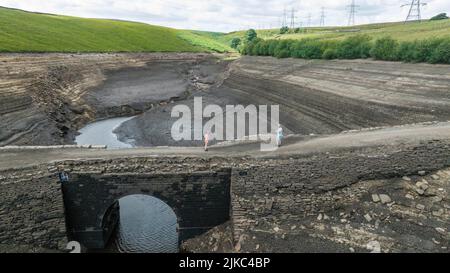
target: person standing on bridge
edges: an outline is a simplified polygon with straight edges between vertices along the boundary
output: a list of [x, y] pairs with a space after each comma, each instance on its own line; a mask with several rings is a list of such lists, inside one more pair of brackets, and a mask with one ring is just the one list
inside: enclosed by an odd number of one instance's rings
[[204, 150], [207, 151], [208, 151], [208, 146], [210, 137], [210, 133], [207, 131], [204, 136]]
[[277, 134], [276, 138], [277, 136], [277, 143], [278, 147], [280, 147], [282, 143], [282, 140], [284, 136], [283, 133], [283, 129], [279, 123], [278, 127]]
[[60, 183], [64, 183], [69, 181], [69, 177], [67, 173], [66, 171], [65, 173], [64, 166], [60, 165], [57, 168], [58, 172], [58, 176], [59, 180]]

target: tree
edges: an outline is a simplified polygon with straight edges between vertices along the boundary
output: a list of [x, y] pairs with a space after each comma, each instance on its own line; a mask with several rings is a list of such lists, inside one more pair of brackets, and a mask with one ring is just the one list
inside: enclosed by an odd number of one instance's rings
[[231, 42], [231, 46], [233, 49], [237, 49], [241, 43], [241, 39], [239, 38], [233, 38]]
[[249, 43], [256, 39], [257, 38], [257, 34], [255, 30], [253, 29], [251, 29], [246, 32], [246, 42]]
[[449, 18], [446, 13], [441, 13], [431, 18], [430, 20], [442, 20], [449, 19]]
[[289, 32], [289, 28], [286, 26], [282, 26], [284, 27], [280, 28], [280, 34], [285, 34]]

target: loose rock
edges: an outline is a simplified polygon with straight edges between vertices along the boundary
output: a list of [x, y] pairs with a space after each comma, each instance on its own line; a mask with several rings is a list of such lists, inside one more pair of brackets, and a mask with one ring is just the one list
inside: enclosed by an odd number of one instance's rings
[[421, 204], [417, 204], [416, 208], [420, 210], [425, 210], [426, 207], [425, 206]]
[[372, 194], [372, 198], [373, 202], [377, 203], [380, 202], [380, 197], [376, 194]]
[[388, 195], [384, 194], [380, 194], [379, 197], [380, 199], [382, 204], [384, 204], [391, 203], [392, 201], [392, 200]]

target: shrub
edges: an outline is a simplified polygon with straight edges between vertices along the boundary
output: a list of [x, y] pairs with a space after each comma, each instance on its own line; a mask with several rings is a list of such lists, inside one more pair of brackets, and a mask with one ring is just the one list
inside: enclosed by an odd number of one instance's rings
[[445, 39], [447, 40], [442, 40], [440, 44], [433, 51], [429, 59], [430, 64], [431, 63], [435, 63], [450, 64], [450, 39]]
[[401, 42], [397, 48], [397, 52], [396, 55], [398, 60], [406, 62], [413, 62], [414, 60], [414, 54], [415, 42]]
[[291, 54], [290, 53], [288, 49], [282, 49], [278, 51], [277, 51], [275, 55], [275, 57], [280, 58], [289, 58]]
[[398, 42], [394, 40], [390, 37], [383, 37], [385, 38], [377, 39], [370, 52], [371, 56], [376, 59], [380, 60], [384, 60], [393, 61], [398, 59], [397, 54], [397, 52]]
[[268, 50], [268, 55], [271, 56], [275, 56], [275, 50], [278, 45], [278, 40], [271, 40], [267, 42], [269, 43]]
[[412, 49], [412, 53], [413, 61], [416, 62], [430, 62], [434, 49], [438, 47], [442, 41], [443, 40], [437, 39], [430, 39], [426, 40], [416, 41]]
[[291, 57], [309, 59], [334, 59], [339, 58], [343, 59], [366, 58], [372, 56], [377, 59], [384, 60], [396, 60], [408, 62], [418, 62], [441, 63], [450, 64], [450, 39], [432, 39], [410, 42], [411, 41], [398, 43], [398, 42], [389, 37], [379, 39], [372, 43], [369, 37], [360, 35], [347, 38], [341, 42], [333, 40], [327, 40], [327, 41], [311, 39], [295, 40], [263, 40], [257, 37], [253, 41], [240, 46], [242, 54], [266, 56], [273, 56], [279, 58], [284, 58]]
[[241, 43], [241, 39], [239, 38], [233, 38], [231, 42], [231, 48], [237, 49]]
[[258, 45], [259, 41], [260, 40], [256, 39], [251, 42], [248, 42], [246, 48], [248, 56], [249, 55], [255, 56], [258, 55]]
[[298, 42], [293, 43], [292, 48], [291, 55], [292, 57], [310, 59], [318, 59], [322, 58], [323, 53], [321, 41], [305, 39]]
[[423, 40], [411, 42], [403, 42], [399, 44], [397, 51], [397, 60], [408, 62], [418, 62], [441, 63], [449, 63], [446, 60], [448, 52], [450, 49], [450, 45], [448, 39], [426, 39], [428, 40]]
[[[287, 54], [286, 53], [285, 51], [287, 51], [288, 55], [287, 57], [290, 56], [290, 45], [291, 41], [289, 40], [281, 40], [279, 41], [278, 42], [276, 47], [275, 48], [273, 57], [274, 56], [280, 58], [279, 56], [283, 56]], [[283, 53], [280, 52], [283, 51]]]
[[339, 44], [337, 50], [337, 54], [339, 58], [344, 59], [348, 59], [367, 58], [370, 56], [371, 44], [371, 40], [370, 36], [366, 35], [358, 35], [352, 36], [347, 38]]
[[322, 57], [324, 59], [328, 59], [328, 60], [337, 58], [337, 51], [335, 49], [329, 48], [327, 49], [323, 52]]
[[253, 44], [250, 51], [250, 55], [254, 56], [258, 56], [260, 45], [259, 43], [253, 43]]
[[262, 40], [260, 40], [256, 46], [257, 48], [257, 53], [256, 55], [262, 56], [266, 56], [267, 48], [266, 50], [267, 46], [267, 45], [266, 41]]

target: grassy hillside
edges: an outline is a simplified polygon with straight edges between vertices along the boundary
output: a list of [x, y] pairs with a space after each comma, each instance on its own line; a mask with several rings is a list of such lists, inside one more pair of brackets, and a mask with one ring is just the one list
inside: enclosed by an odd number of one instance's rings
[[[226, 34], [221, 33], [185, 30], [179, 30], [140, 23], [114, 20], [92, 19], [46, 14], [35, 13], [0, 7], [0, 52], [206, 52], [235, 52], [230, 47], [231, 40], [236, 37], [244, 38], [245, 31], [234, 32]], [[363, 25], [351, 27], [335, 27], [309, 28], [303, 29], [301, 33], [293, 33], [280, 35], [278, 29], [268, 30], [258, 30], [258, 37], [265, 39], [293, 39], [314, 38], [320, 40], [342, 40], [356, 34], [367, 34], [374, 38], [390, 36], [399, 41], [409, 41], [434, 37], [444, 37], [450, 35], [450, 20], [442, 20], [440, 21], [425, 21], [421, 23], [390, 23]]]
[[191, 31], [176, 30], [169, 28], [133, 22], [97, 19], [89, 19], [66, 16], [34, 13], [0, 7], [0, 52], [174, 52], [227, 51], [228, 47], [212, 39], [207, 35]]
[[[268, 39], [293, 39], [314, 38], [322, 40], [343, 40], [343, 39], [356, 34], [365, 34], [369, 35], [373, 38], [380, 38], [386, 36], [390, 36], [399, 41], [410, 41], [428, 38], [448, 37], [450, 34], [450, 18], [449, 20], [431, 21], [404, 23], [403, 22], [362, 25], [351, 27], [334, 27], [312, 28], [305, 28], [304, 33], [296, 33], [280, 35], [279, 33], [279, 29], [271, 30], [258, 30], [257, 33], [259, 38]], [[219, 41], [225, 44], [230, 44], [232, 39], [236, 37], [244, 38], [246, 32], [244, 31], [230, 33], [217, 38]]]
[[230, 47], [226, 42], [221, 42], [220, 39], [225, 34], [221, 33], [210, 32], [198, 31], [180, 31], [178, 35], [181, 38], [196, 46], [209, 49], [209, 50], [222, 53], [225, 52], [234, 52], [235, 50]]

